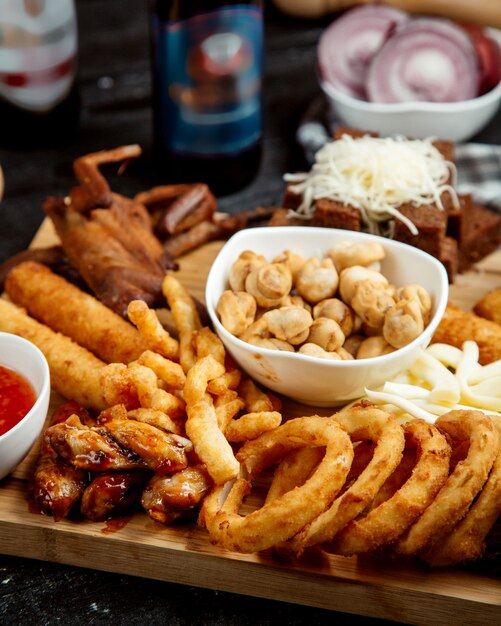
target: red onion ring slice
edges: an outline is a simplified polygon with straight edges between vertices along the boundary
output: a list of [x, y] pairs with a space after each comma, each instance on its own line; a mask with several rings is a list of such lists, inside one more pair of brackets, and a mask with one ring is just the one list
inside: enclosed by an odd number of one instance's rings
[[439, 102], [455, 102], [467, 100], [477, 96], [478, 90], [479, 72], [477, 55], [470, 39], [464, 30], [449, 20], [437, 18], [417, 18], [399, 27], [380, 49], [373, 59], [368, 72], [366, 86], [369, 101], [380, 103], [393, 103], [418, 101]]
[[321, 79], [343, 92], [360, 99], [366, 99], [365, 83], [369, 67], [373, 57], [393, 31], [396, 26], [407, 22], [410, 18], [408, 14], [398, 9], [381, 5], [371, 6], [367, 5], [354, 8], [348, 11], [335, 20], [321, 35], [318, 46], [318, 62]]

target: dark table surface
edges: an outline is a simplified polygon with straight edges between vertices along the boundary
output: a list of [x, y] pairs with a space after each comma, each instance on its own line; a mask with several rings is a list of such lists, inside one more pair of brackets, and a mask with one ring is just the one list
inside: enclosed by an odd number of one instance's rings
[[[143, 0], [78, 0], [77, 5], [80, 41], [79, 83], [82, 101], [82, 113], [77, 136], [57, 147], [30, 150], [0, 149], [0, 160], [5, 176], [5, 195], [0, 207], [0, 262], [27, 247], [44, 217], [41, 207], [46, 196], [64, 194], [75, 184], [71, 166], [73, 159], [83, 154], [128, 143], [139, 143], [145, 151], [140, 165], [132, 168], [119, 180], [110, 182], [120, 193], [131, 194], [161, 182], [150, 166], [152, 136], [147, 2]], [[295, 605], [78, 568], [0, 555], [0, 624], [139, 624], [148, 623], [187, 624], [232, 624], [381, 623], [376, 620]], [[315, 48], [319, 35], [331, 18], [315, 21], [302, 21], [289, 18], [266, 5], [264, 94], [265, 130], [261, 168], [254, 182], [241, 192], [219, 199], [219, 209], [234, 212], [261, 205], [277, 205], [281, 198], [283, 173], [304, 167], [303, 155], [294, 138], [298, 124], [311, 102], [321, 96], [315, 73]], [[501, 144], [501, 113], [474, 140]], [[96, 568], [105, 556], [96, 554]]]

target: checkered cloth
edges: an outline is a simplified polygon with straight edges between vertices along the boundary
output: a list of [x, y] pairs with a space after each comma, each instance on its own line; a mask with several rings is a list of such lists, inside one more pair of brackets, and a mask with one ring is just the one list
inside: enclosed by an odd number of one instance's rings
[[[455, 162], [457, 170], [457, 181], [456, 188], [459, 194], [472, 194], [474, 201], [483, 206], [487, 206], [501, 212], [501, 146], [471, 143], [464, 143], [455, 145]], [[308, 162], [312, 164], [317, 150], [330, 140], [332, 133], [339, 122], [332, 114], [325, 99], [322, 97], [313, 101], [307, 110], [297, 130], [296, 139], [303, 149]]]

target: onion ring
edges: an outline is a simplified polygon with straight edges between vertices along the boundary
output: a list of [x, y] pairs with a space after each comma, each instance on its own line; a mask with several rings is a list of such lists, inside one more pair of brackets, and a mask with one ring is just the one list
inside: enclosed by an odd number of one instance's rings
[[[311, 416], [292, 419], [272, 431], [265, 433], [258, 438], [244, 444], [236, 456], [247, 473], [247, 478], [239, 478], [227, 487], [216, 487], [205, 500], [201, 510], [200, 520], [207, 528], [212, 541], [227, 549], [247, 553], [262, 551], [286, 540], [295, 535], [330, 504], [345, 482], [353, 457], [353, 448], [346, 432], [333, 420], [317, 416]], [[250, 491], [253, 479], [266, 468], [277, 463], [286, 453], [305, 447], [325, 447], [325, 454], [313, 473], [302, 486], [296, 488], [244, 516], [238, 512], [244, 498]]]
[[[370, 510], [368, 514], [351, 522], [336, 535], [332, 543], [326, 546], [327, 550], [345, 556], [370, 552], [395, 541], [431, 503], [440, 489], [448, 478], [451, 449], [444, 435], [435, 427], [422, 420], [416, 419], [405, 424], [406, 453], [400, 465], [384, 485], [382, 491], [395, 489], [393, 495]], [[407, 481], [405, 477], [409, 472], [408, 463], [409, 457], [414, 463]], [[404, 482], [398, 489], [399, 476]]]
[[[488, 478], [480, 494], [465, 516], [433, 551], [421, 556], [431, 566], [444, 566], [457, 564], [469, 560], [473, 560], [481, 556], [485, 548], [485, 538], [501, 514], [501, 446]], [[501, 436], [501, 427], [498, 425], [498, 430]]]
[[324, 450], [319, 447], [314, 448], [302, 448], [289, 453], [279, 464], [276, 468], [269, 488], [266, 497], [265, 503], [271, 502], [294, 488], [302, 485], [309, 478], [324, 456]]
[[464, 460], [459, 461], [434, 500], [417, 520], [396, 543], [396, 550], [399, 554], [418, 555], [436, 546], [454, 527], [467, 511], [476, 495], [480, 492], [488, 476], [499, 450], [499, 435], [491, 419], [482, 412], [474, 410], [453, 410], [437, 419], [435, 424], [440, 431], [445, 433], [453, 442], [469, 439], [470, 444], [467, 456]]
[[335, 535], [368, 506], [378, 491], [400, 462], [405, 444], [403, 429], [395, 417], [378, 408], [365, 404], [360, 404], [341, 411], [331, 417], [349, 434], [352, 442], [370, 440], [375, 443], [374, 451], [371, 460], [350, 487], [343, 492], [334, 502], [286, 545], [279, 548], [280, 552], [291, 553], [299, 556], [305, 548], [317, 544], [331, 541]]

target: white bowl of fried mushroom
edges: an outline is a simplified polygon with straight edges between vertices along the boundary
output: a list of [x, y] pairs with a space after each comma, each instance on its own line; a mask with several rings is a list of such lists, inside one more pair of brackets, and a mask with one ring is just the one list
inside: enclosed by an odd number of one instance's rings
[[206, 286], [206, 305], [215, 330], [234, 359], [254, 380], [275, 392], [312, 406], [335, 406], [362, 397], [367, 387], [376, 388], [412, 364], [421, 349], [428, 345], [445, 310], [448, 297], [448, 281], [444, 266], [433, 257], [412, 246], [373, 235], [351, 231], [304, 226], [254, 228], [240, 231], [224, 245], [211, 267]]

